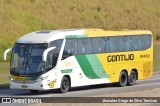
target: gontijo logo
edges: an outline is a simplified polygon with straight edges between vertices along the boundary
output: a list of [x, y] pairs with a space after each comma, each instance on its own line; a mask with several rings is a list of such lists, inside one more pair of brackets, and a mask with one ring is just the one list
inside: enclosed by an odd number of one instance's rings
[[120, 55], [109, 55], [107, 58], [108, 63], [109, 62], [113, 62], [124, 61], [134, 60], [134, 55], [133, 54], [129, 54], [127, 55], [124, 54]]

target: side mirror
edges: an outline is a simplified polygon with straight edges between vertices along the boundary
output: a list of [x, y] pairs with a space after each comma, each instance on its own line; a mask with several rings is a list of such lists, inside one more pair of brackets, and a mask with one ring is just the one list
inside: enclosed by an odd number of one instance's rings
[[57, 47], [51, 47], [47, 49], [43, 52], [42, 59], [44, 61], [48, 60], [47, 59], [47, 56], [48, 52], [49, 52]]
[[8, 52], [12, 50], [12, 48], [8, 48], [10, 49], [5, 50], [4, 55], [3, 53], [4, 61], [6, 61], [7, 56]]

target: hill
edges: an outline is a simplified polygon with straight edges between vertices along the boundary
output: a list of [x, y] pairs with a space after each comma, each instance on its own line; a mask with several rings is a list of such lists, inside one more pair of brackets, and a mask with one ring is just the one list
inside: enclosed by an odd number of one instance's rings
[[[21, 36], [27, 33], [38, 30], [56, 29], [77, 28], [101, 28], [107, 30], [113, 30], [132, 29], [130, 30], [136, 29], [151, 30], [156, 38], [160, 37], [160, 4], [159, 0], [118, 0], [120, 1], [114, 0], [1, 0], [0, 5], [0, 10], [1, 14], [0, 15], [0, 60], [2, 63], [2, 54], [4, 51], [6, 49], [13, 46], [14, 42]], [[155, 44], [154, 51], [155, 56], [154, 62], [155, 70], [160, 70], [159, 64], [160, 58], [158, 57], [160, 49], [160, 46]]]

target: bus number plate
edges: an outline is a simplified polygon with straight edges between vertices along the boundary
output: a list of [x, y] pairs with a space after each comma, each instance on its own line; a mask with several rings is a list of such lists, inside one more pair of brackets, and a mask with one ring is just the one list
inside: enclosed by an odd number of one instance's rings
[[20, 87], [24, 88], [27, 88], [27, 85], [23, 85]]

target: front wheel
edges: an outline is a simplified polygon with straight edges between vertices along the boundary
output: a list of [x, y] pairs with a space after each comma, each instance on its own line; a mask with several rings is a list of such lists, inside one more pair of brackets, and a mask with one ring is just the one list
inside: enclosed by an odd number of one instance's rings
[[126, 72], [124, 71], [123, 70], [120, 74], [119, 83], [118, 81], [118, 86], [123, 87], [127, 85], [127, 77], [128, 77]]
[[132, 86], [136, 83], [137, 75], [135, 71], [131, 71], [130, 76], [128, 78], [128, 85], [131, 86]]
[[67, 77], [63, 77], [61, 83], [60, 91], [61, 93], [65, 93], [68, 92], [68, 91], [70, 87], [69, 83], [69, 79]]

